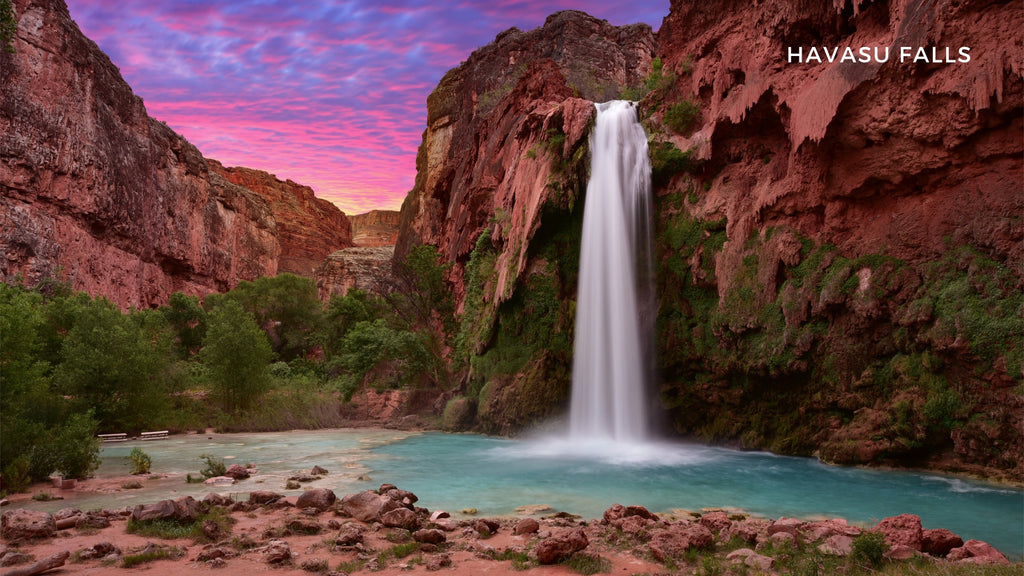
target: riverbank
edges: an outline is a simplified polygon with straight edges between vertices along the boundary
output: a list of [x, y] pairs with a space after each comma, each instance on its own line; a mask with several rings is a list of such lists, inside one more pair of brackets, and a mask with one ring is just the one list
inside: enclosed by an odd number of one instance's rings
[[1024, 564], [1013, 564], [983, 541], [964, 542], [946, 529], [923, 530], [919, 518], [908, 514], [884, 519], [868, 528], [853, 526], [840, 519], [813, 521], [755, 518], [735, 510], [710, 509], [657, 515], [640, 506], [610, 505], [601, 518], [588, 520], [537, 506], [521, 508], [515, 516], [480, 518], [469, 510], [447, 512], [416, 507], [417, 495], [387, 484], [376, 489], [341, 496], [321, 487], [293, 496], [257, 490], [241, 501], [212, 492], [200, 500], [186, 497], [127, 508], [84, 512], [71, 506], [54, 513], [31, 511], [12, 505], [2, 514], [2, 565], [23, 567], [67, 553], [65, 570], [96, 576], [123, 574], [126, 568], [141, 569], [154, 576], [189, 573], [240, 576], [272, 570], [274, 574], [420, 574], [437, 571], [454, 574], [515, 574], [562, 575], [583, 573], [638, 574], [771, 574], [816, 573], [839, 574], [954, 574], [975, 575], [1024, 574]]

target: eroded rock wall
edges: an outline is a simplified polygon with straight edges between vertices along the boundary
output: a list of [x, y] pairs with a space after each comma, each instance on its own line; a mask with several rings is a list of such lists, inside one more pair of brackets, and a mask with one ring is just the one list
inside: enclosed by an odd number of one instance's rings
[[362, 214], [348, 216], [352, 226], [353, 243], [356, 247], [375, 247], [394, 246], [397, 241], [400, 219], [400, 212], [392, 210], [375, 210]]

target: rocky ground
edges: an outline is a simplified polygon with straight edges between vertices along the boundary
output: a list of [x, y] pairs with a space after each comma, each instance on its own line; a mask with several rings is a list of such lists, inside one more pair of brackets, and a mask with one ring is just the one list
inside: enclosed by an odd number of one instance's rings
[[339, 574], [372, 573], [386, 575], [434, 573], [510, 575], [527, 569], [532, 574], [722, 574], [863, 573], [861, 566], [872, 557], [890, 565], [905, 563], [917, 574], [945, 574], [964, 565], [991, 565], [984, 574], [1024, 573], [1024, 564], [1013, 565], [989, 544], [973, 540], [966, 542], [945, 529], [923, 530], [919, 517], [907, 514], [885, 519], [869, 530], [847, 524], [844, 520], [804, 521], [788, 518], [758, 519], [736, 511], [716, 510], [654, 514], [640, 506], [612, 505], [599, 520], [586, 520], [538, 506], [521, 508], [519, 517], [477, 518], [471, 510], [458, 511], [460, 518], [416, 507], [417, 496], [387, 483], [378, 489], [340, 497], [328, 489], [311, 489], [294, 498], [267, 491], [254, 491], [246, 502], [211, 493], [200, 501], [187, 497], [117, 510], [63, 509], [53, 514], [18, 508], [17, 498], [0, 521], [0, 565], [9, 567], [3, 576], [23, 576], [53, 565], [59, 572], [100, 576], [124, 573], [125, 569], [142, 569], [149, 574], [214, 573], [226, 576], [268, 572], [281, 575], [310, 573]]

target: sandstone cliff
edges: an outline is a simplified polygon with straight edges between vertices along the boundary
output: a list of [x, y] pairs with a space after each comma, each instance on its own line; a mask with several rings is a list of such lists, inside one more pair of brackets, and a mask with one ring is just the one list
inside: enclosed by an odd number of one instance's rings
[[314, 276], [320, 299], [326, 302], [334, 295], [344, 296], [351, 290], [357, 289], [372, 293], [380, 292], [384, 279], [390, 271], [394, 252], [394, 246], [358, 246], [333, 252], [316, 268]]
[[232, 183], [251, 190], [266, 199], [276, 221], [281, 248], [281, 254], [278, 264], [278, 273], [291, 273], [312, 278], [316, 267], [332, 252], [353, 245], [353, 227], [344, 213], [331, 202], [316, 197], [312, 189], [289, 180], [283, 181], [266, 172], [242, 167], [226, 167], [214, 160], [206, 160], [210, 171], [219, 174]]
[[[147, 307], [162, 304], [175, 290], [195, 294], [229, 290], [241, 279], [251, 279], [295, 268], [311, 276], [312, 260], [350, 242], [350, 233], [342, 214], [313, 199], [308, 189], [267, 185], [263, 191], [275, 195], [273, 202], [211, 170], [198, 150], [164, 124], [149, 117], [143, 104], [96, 45], [83, 36], [61, 0], [15, 0], [14, 5], [19, 22], [14, 54], [0, 53], [0, 273], [5, 282], [21, 276], [29, 285], [48, 277], [67, 279], [75, 289], [106, 296], [123, 307]], [[316, 237], [330, 227], [327, 244]], [[328, 213], [330, 225], [313, 220]], [[238, 172], [224, 171], [229, 178], [237, 179]]]
[[[467, 374], [453, 411], [475, 410], [478, 429], [511, 432], [549, 413], [567, 394], [579, 219], [591, 108], [577, 97], [601, 99], [630, 86], [650, 136], [657, 200], [659, 368], [666, 414], [678, 432], [715, 441], [846, 462], [922, 464], [945, 469], [1020, 476], [1024, 459], [1024, 402], [1021, 398], [1022, 278], [1022, 89], [1019, 30], [1024, 16], [1006, 4], [903, 0], [825, 3], [779, 0], [758, 4], [722, 0], [700, 3], [674, 1], [656, 40], [660, 68], [651, 66], [649, 44], [637, 28], [602, 33], [605, 39], [634, 34], [619, 62], [630, 62], [625, 76], [609, 75], [615, 90], [586, 90], [567, 73], [571, 62], [592, 62], [582, 31], [610, 29], [577, 13], [560, 13], [534, 32], [509, 31], [447, 74], [428, 101], [428, 124], [417, 162], [417, 183], [403, 206], [397, 258], [415, 243], [433, 243], [453, 265], [450, 279], [464, 313], [455, 356]], [[899, 62], [898, 52], [886, 63], [788, 63], [787, 47], [903, 46], [972, 46], [970, 63], [946, 64]], [[508, 48], [529, 35], [535, 55], [562, 45], [575, 48], [522, 64], [530, 50]]]
[[348, 216], [352, 226], [353, 245], [360, 247], [373, 247], [394, 246], [397, 240], [400, 221], [400, 212], [391, 210], [374, 210], [363, 214]]

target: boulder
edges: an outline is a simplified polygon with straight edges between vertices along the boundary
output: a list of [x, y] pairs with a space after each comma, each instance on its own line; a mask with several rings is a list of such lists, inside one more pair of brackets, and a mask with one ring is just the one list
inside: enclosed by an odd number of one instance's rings
[[908, 560], [919, 554], [919, 552], [910, 546], [902, 544], [898, 544], [893, 546], [886, 552], [884, 556], [889, 559], [895, 561], [903, 561]]
[[341, 507], [344, 513], [362, 522], [368, 522], [379, 521], [384, 503], [392, 501], [391, 500], [372, 491], [366, 491], [358, 493], [346, 495], [341, 502]]
[[790, 534], [795, 538], [799, 537], [799, 533], [805, 523], [798, 519], [782, 517], [776, 520], [768, 527], [767, 534], [770, 536], [779, 533], [786, 533]]
[[397, 508], [381, 515], [380, 520], [385, 526], [413, 530], [419, 527], [420, 523], [416, 513], [406, 508]]
[[331, 490], [324, 488], [313, 488], [302, 493], [298, 498], [296, 502], [296, 507], [301, 509], [306, 508], [314, 508], [319, 511], [324, 511], [333, 506], [337, 499], [335, 493]]
[[312, 475], [322, 476], [328, 474], [328, 470], [317, 465], [310, 470]]
[[193, 522], [201, 511], [201, 504], [189, 495], [175, 500], [164, 500], [154, 504], [138, 505], [132, 510], [132, 519], [137, 522], [147, 522], [157, 520], [169, 520], [184, 523]]
[[320, 532], [322, 527], [318, 521], [314, 518], [302, 516], [298, 516], [287, 519], [286, 527], [292, 534], [316, 534]]
[[258, 505], [267, 505], [279, 501], [285, 497], [281, 494], [270, 491], [252, 491], [250, 494], [249, 502]]
[[646, 540], [648, 536], [648, 529], [655, 521], [636, 515], [627, 517], [619, 521], [619, 528], [624, 532], [635, 538]]
[[959, 562], [981, 564], [1010, 565], [1009, 560], [1001, 553], [993, 547], [985, 542], [977, 540], [968, 540], [963, 546], [952, 549], [947, 556], [947, 560]]
[[446, 518], [450, 518], [450, 514], [448, 512], [441, 510], [436, 510], [430, 515], [429, 519], [431, 522], [435, 522], [440, 519]]
[[698, 522], [716, 534], [720, 534], [724, 531], [728, 531], [732, 525], [732, 521], [724, 511], [712, 511], [701, 516]]
[[113, 554], [119, 556], [123, 555], [121, 549], [110, 543], [106, 542], [100, 542], [90, 547], [80, 550], [77, 555], [81, 560], [98, 559], [105, 558]]
[[947, 529], [940, 528], [923, 530], [922, 534], [921, 551], [933, 556], [944, 557], [948, 555], [952, 549], [960, 547], [964, 544], [962, 538]]
[[538, 561], [542, 564], [554, 564], [589, 546], [589, 541], [583, 529], [577, 528], [541, 540], [537, 545], [535, 550]]
[[284, 540], [274, 540], [270, 540], [266, 546], [262, 547], [261, 551], [265, 562], [269, 564], [279, 564], [291, 561], [291, 551], [289, 545]]
[[614, 504], [603, 513], [603, 521], [608, 524], [618, 527], [625, 518], [636, 516], [649, 520], [656, 520], [656, 516], [644, 507], [636, 505], [624, 506], [620, 504]]
[[899, 545], [904, 545], [916, 551], [921, 551], [923, 532], [920, 517], [912, 514], [903, 514], [886, 518], [879, 522], [875, 529], [884, 535], [887, 543], [892, 547]]
[[4, 512], [0, 518], [0, 536], [9, 541], [23, 540], [39, 538], [45, 538], [53, 536], [57, 529], [53, 515], [47, 512], [33, 511], [22, 509], [14, 509]]
[[203, 485], [216, 486], [229, 486], [233, 485], [236, 481], [235, 479], [229, 476], [223, 475], [225, 476], [217, 476], [211, 477], [203, 481]]
[[101, 529], [109, 527], [111, 524], [109, 517], [101, 513], [91, 511], [77, 517], [75, 524], [76, 529]]
[[202, 498], [202, 503], [209, 506], [221, 506], [225, 507], [230, 506], [235, 502], [228, 496], [210, 492]]
[[742, 548], [734, 551], [728, 554], [726, 559], [733, 564], [742, 564], [756, 569], [762, 572], [768, 572], [773, 568], [774, 562], [773, 558], [758, 554], [753, 550], [746, 548]]
[[823, 543], [818, 546], [818, 550], [825, 554], [844, 557], [849, 555], [852, 551], [853, 538], [840, 534], [833, 534], [826, 539]]
[[496, 533], [500, 527], [500, 523], [492, 519], [480, 519], [473, 523], [473, 529], [478, 533], [482, 535], [490, 535]]
[[663, 562], [668, 559], [677, 559], [683, 556], [689, 549], [707, 549], [714, 545], [714, 537], [708, 528], [698, 523], [676, 523], [667, 528], [655, 530], [652, 534], [649, 548], [652, 554], [658, 561]]
[[238, 480], [243, 480], [250, 477], [250, 470], [245, 467], [238, 464], [232, 464], [226, 468], [225, 473], [222, 475]]
[[418, 542], [432, 544], [440, 544], [446, 541], [446, 535], [442, 530], [436, 529], [421, 529], [413, 533], [414, 540]]
[[539, 531], [540, 525], [537, 520], [530, 518], [526, 518], [519, 521], [514, 528], [514, 535], [526, 535], [535, 533]]
[[342, 526], [334, 540], [337, 545], [346, 546], [351, 546], [363, 542], [365, 529], [361, 525], [350, 522]]

